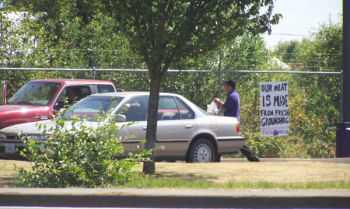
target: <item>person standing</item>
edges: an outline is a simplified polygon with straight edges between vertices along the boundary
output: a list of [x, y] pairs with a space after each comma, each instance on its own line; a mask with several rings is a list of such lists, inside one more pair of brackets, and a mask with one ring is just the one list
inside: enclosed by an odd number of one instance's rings
[[[229, 79], [224, 81], [224, 86], [225, 90], [228, 94], [225, 102], [222, 102], [219, 98], [215, 98], [214, 101], [224, 114], [224, 116], [233, 117], [237, 118], [238, 121], [240, 121], [239, 115], [240, 111], [240, 105], [239, 96], [236, 90], [236, 83], [233, 79]], [[252, 153], [248, 146], [245, 144], [240, 150], [243, 155], [251, 162], [259, 162], [260, 160], [256, 155]]]

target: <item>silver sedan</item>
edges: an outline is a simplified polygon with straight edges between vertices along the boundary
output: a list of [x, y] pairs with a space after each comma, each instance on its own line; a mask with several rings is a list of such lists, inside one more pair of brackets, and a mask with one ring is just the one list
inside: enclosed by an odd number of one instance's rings
[[[184, 160], [188, 162], [219, 162], [222, 154], [236, 153], [244, 146], [244, 138], [240, 136], [240, 131], [239, 124], [236, 118], [230, 117], [210, 116], [204, 111], [193, 103], [180, 95], [167, 93], [160, 93], [158, 116], [157, 138], [156, 145], [161, 147], [155, 151], [156, 160]], [[143, 92], [120, 92], [118, 93], [110, 93], [98, 94], [89, 96], [72, 106], [72, 111], [75, 113], [98, 112], [102, 107], [104, 111], [112, 110], [112, 114], [117, 114], [117, 121], [121, 126], [127, 123], [134, 122], [132, 126], [123, 126], [119, 133], [122, 137], [126, 137], [123, 141], [125, 156], [137, 147], [138, 143], [145, 139], [147, 120], [149, 93]], [[5, 128], [0, 131], [0, 144], [5, 144], [5, 147], [13, 147], [9, 150], [15, 150], [13, 146], [22, 146], [16, 137], [20, 131], [23, 135], [34, 136], [40, 136], [41, 132], [37, 127], [37, 123], [26, 123]], [[94, 118], [90, 116], [89, 123], [94, 126]], [[52, 125], [53, 121], [41, 121], [47, 125]]]

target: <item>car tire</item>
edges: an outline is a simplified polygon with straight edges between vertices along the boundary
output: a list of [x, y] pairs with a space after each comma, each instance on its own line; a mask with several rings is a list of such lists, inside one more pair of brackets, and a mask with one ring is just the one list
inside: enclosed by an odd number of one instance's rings
[[215, 162], [221, 162], [221, 156], [222, 155], [218, 154], [216, 156]]
[[215, 162], [215, 161], [217, 158], [217, 154], [214, 146], [213, 143], [208, 140], [208, 139], [203, 138], [195, 141], [191, 146], [189, 150], [188, 157], [187, 161], [190, 162], [196, 162], [194, 163], [201, 162]]

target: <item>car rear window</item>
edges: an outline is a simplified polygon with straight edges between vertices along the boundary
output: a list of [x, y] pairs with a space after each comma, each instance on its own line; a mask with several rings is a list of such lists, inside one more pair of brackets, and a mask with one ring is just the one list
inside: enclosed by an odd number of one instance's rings
[[193, 119], [194, 117], [194, 112], [180, 99], [176, 97], [176, 102], [180, 113], [181, 119]]

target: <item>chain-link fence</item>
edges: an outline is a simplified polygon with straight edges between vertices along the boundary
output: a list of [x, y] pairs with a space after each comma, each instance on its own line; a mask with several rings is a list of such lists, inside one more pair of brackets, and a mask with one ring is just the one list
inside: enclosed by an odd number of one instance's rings
[[[241, 102], [241, 130], [252, 150], [262, 157], [335, 157], [335, 123], [341, 120], [341, 75], [340, 56], [323, 54], [290, 56], [289, 60], [267, 52], [249, 52], [235, 53], [229, 50], [225, 52], [211, 52], [200, 58], [175, 61], [162, 83], [161, 91], [181, 94], [189, 99], [204, 109], [216, 97], [226, 98], [226, 94], [220, 84], [222, 79], [231, 78], [236, 80]], [[50, 51], [46, 52], [17, 52], [17, 58], [21, 55], [22, 59], [7, 59], [2, 56], [0, 72], [0, 80], [9, 80], [10, 96], [29, 80], [48, 78], [77, 78], [107, 80], [112, 80], [118, 88], [128, 91], [149, 91], [149, 79], [146, 67], [141, 58], [128, 51], [119, 50], [72, 50]], [[289, 96], [289, 136], [264, 137], [260, 137], [260, 95], [259, 82], [288, 82]]]

